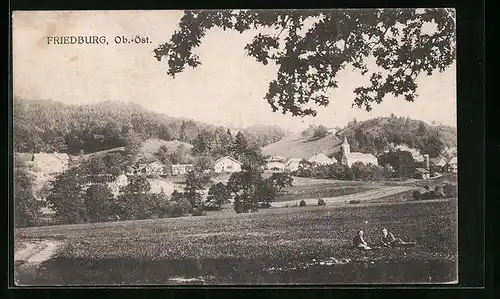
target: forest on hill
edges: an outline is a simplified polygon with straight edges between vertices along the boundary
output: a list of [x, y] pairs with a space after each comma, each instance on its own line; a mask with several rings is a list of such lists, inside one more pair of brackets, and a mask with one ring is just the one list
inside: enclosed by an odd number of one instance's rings
[[364, 121], [358, 121], [354, 120], [348, 123], [346, 127], [336, 133], [337, 137], [342, 138], [347, 137], [351, 147], [351, 151], [363, 152], [377, 154], [381, 153], [391, 145], [407, 145], [408, 147], [417, 149], [423, 154], [427, 153], [432, 157], [438, 157], [446, 147], [452, 148], [457, 146], [457, 130], [453, 127], [441, 125], [430, 125], [421, 120], [417, 120], [406, 117], [398, 117], [392, 115], [389, 117], [379, 117]]
[[[13, 102], [13, 146], [15, 152], [66, 152], [74, 155], [84, 153], [90, 153], [124, 146], [129, 135], [133, 133], [143, 140], [151, 138], [156, 138], [167, 141], [176, 140], [192, 144], [201, 132], [226, 132], [226, 128], [186, 119], [172, 117], [162, 114], [149, 111], [137, 104], [106, 101], [95, 104], [77, 105], [69, 105], [49, 100], [28, 100], [15, 98]], [[261, 147], [279, 140], [285, 135], [284, 131], [276, 126], [264, 126], [260, 125], [241, 130], [253, 147]]]

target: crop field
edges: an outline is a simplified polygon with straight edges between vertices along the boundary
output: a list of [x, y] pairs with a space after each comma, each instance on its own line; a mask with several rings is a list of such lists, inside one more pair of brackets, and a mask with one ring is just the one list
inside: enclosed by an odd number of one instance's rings
[[[457, 279], [457, 243], [456, 239], [457, 201], [453, 199], [444, 201], [357, 205], [342, 207], [310, 207], [283, 209], [269, 209], [250, 214], [235, 214], [220, 216], [197, 217], [29, 228], [16, 230], [16, 243], [32, 240], [63, 240], [64, 244], [53, 257], [35, 268], [16, 267], [16, 282], [22, 285], [68, 285], [173, 284], [278, 284], [301, 283], [309, 284], [322, 283], [430, 283], [449, 282]], [[372, 251], [360, 251], [350, 248], [351, 241], [357, 230], [365, 230], [365, 240], [370, 244], [377, 244], [383, 227], [388, 227], [397, 237], [418, 242], [415, 248], [383, 248]]]

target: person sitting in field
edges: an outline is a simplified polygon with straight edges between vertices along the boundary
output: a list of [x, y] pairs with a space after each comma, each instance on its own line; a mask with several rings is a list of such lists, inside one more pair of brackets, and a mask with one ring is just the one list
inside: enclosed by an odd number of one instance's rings
[[384, 246], [389, 247], [408, 247], [415, 246], [417, 242], [406, 242], [399, 238], [395, 238], [394, 235], [385, 228], [382, 230], [383, 234], [381, 237], [381, 241]]
[[357, 234], [354, 238], [353, 240], [353, 244], [354, 248], [362, 249], [365, 250], [369, 250], [371, 249], [367, 244], [363, 238], [363, 231], [361, 230], [359, 230]]

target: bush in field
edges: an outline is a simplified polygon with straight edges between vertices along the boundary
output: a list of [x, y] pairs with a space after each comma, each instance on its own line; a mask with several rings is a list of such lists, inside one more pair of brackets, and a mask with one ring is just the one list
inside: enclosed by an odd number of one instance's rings
[[265, 185], [261, 174], [253, 168], [248, 170], [234, 173], [230, 176], [227, 186], [228, 190], [234, 197], [234, 208], [237, 213], [245, 213], [250, 211], [254, 211], [258, 209], [259, 201], [264, 195], [262, 189]]
[[87, 209], [85, 203], [85, 196], [84, 187], [87, 183], [87, 174], [84, 170], [84, 168], [76, 167], [67, 170], [56, 176], [51, 188], [50, 193], [47, 197], [47, 202], [50, 208], [55, 211], [54, 217], [54, 221], [59, 224], [70, 224], [83, 223], [87, 222]]
[[326, 205], [325, 201], [321, 198], [319, 199], [318, 200], [318, 206], [325, 206]]
[[30, 174], [25, 166], [20, 164], [14, 166], [14, 197], [15, 227], [22, 227], [35, 226], [39, 224], [41, 214], [40, 209], [41, 205], [35, 197], [33, 193], [33, 183], [35, 179], [34, 175]]
[[383, 167], [378, 165], [377, 166], [373, 165], [375, 166], [372, 169], [372, 180], [375, 181], [380, 181], [384, 179], [385, 177], [385, 172]]
[[302, 207], [306, 206], [306, 202], [303, 200], [301, 200], [299, 204], [300, 207]]
[[290, 174], [286, 173], [273, 173], [269, 179], [271, 180], [276, 187], [278, 191], [282, 191], [283, 188], [288, 187], [292, 187], [292, 184], [294, 179]]
[[230, 196], [231, 196], [228, 189], [227, 189], [225, 184], [221, 182], [218, 183], [213, 185], [212, 185], [208, 191], [208, 194], [207, 199], [205, 203], [205, 209], [217, 210], [221, 210], [223, 206], [229, 203]]
[[212, 181], [211, 178], [211, 174], [202, 172], [196, 170], [192, 170], [187, 173], [186, 178], [186, 185], [184, 189], [184, 198], [190, 201], [193, 208], [198, 207], [203, 209], [203, 203], [202, 203], [200, 191], [205, 189]]
[[166, 215], [171, 218], [187, 216], [188, 215], [190, 210], [192, 210], [192, 206], [190, 202], [187, 199], [183, 198], [179, 198], [175, 200], [171, 199], [167, 204], [166, 207]]
[[191, 212], [192, 216], [205, 216], [207, 215], [203, 208], [201, 207], [194, 207]]
[[84, 200], [87, 211], [88, 219], [91, 222], [100, 222], [107, 221], [111, 215], [113, 210], [114, 201], [114, 197], [111, 190], [107, 185], [101, 184], [95, 184], [90, 186], [86, 191]]
[[325, 126], [321, 125], [314, 127], [313, 138], [322, 138], [328, 135], [328, 130]]
[[127, 220], [152, 218], [153, 216], [158, 214], [158, 207], [156, 204], [154, 195], [150, 193], [151, 186], [145, 175], [135, 175], [130, 177], [129, 178], [129, 184], [120, 189], [120, 194], [117, 199], [116, 204], [116, 211], [120, 218]]
[[421, 200], [422, 199], [421, 192], [418, 190], [414, 190], [412, 194], [413, 198], [413, 199], [417, 200]]
[[365, 180], [369, 180], [373, 179], [373, 175], [376, 169], [377, 169], [375, 165], [371, 164], [372, 163], [365, 164], [361, 162], [356, 162], [352, 164], [351, 168], [353, 175], [355, 179]]

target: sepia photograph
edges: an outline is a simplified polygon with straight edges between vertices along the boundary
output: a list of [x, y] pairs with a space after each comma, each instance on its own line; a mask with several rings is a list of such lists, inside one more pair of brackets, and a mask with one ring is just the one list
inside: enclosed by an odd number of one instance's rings
[[39, 286], [88, 287], [96, 286], [353, 285], [441, 285], [458, 283], [458, 179], [456, 71], [456, 13], [452, 8], [372, 9], [236, 10], [13, 11], [12, 16], [12, 93], [13, 257], [14, 285], [21, 287]]

